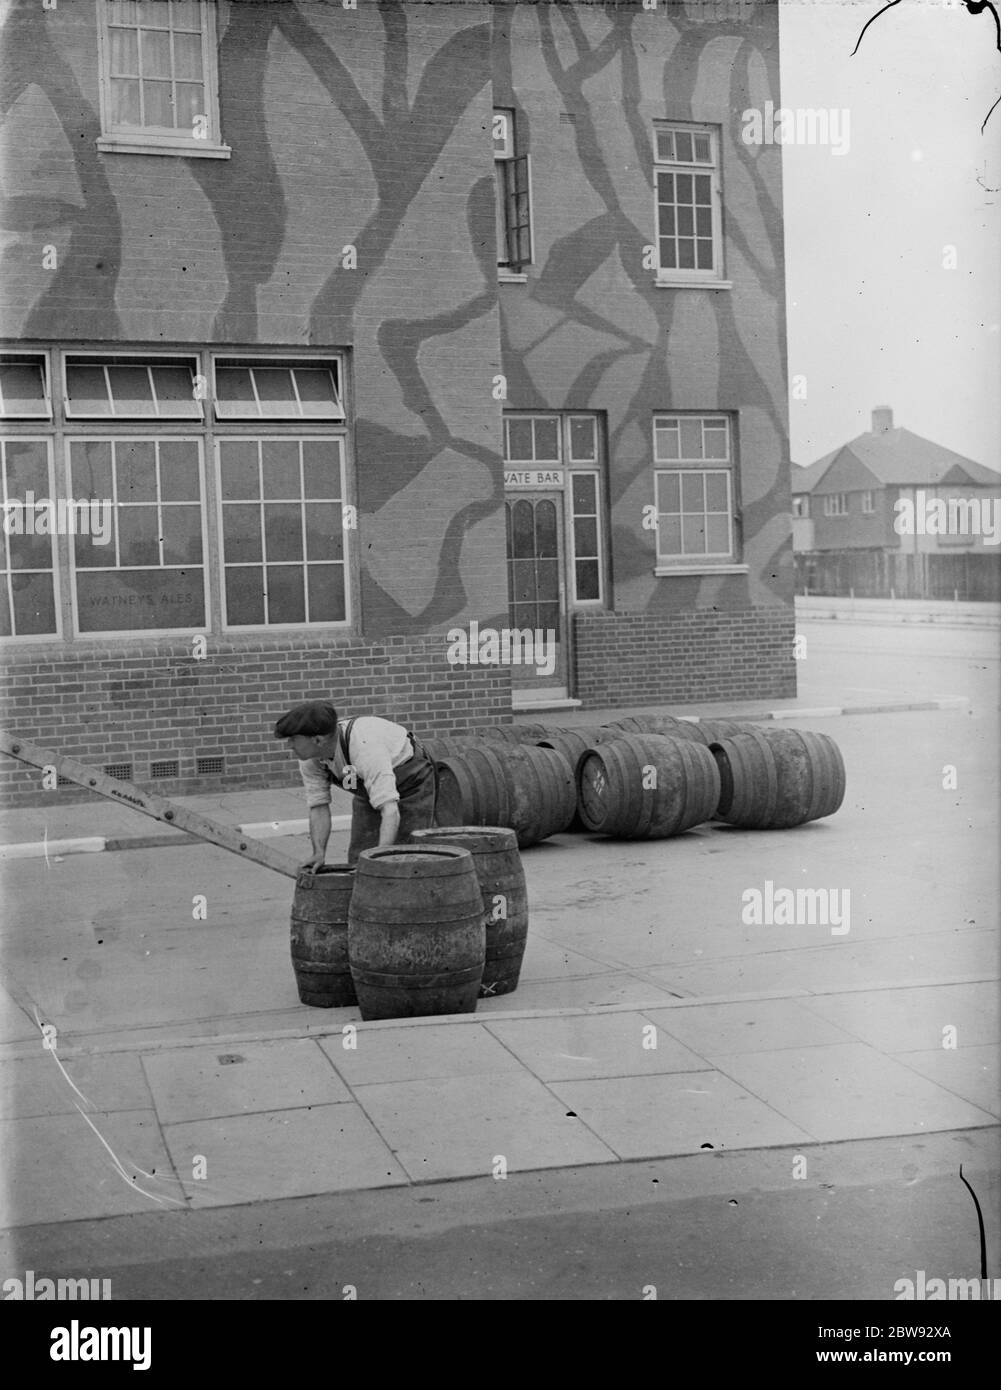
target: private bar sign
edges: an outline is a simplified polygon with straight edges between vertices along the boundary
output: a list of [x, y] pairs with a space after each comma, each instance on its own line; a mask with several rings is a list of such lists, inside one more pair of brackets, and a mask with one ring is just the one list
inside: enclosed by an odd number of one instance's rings
[[505, 486], [512, 487], [562, 487], [564, 482], [564, 469], [553, 469], [549, 470], [531, 469], [532, 470], [505, 471], [504, 478]]

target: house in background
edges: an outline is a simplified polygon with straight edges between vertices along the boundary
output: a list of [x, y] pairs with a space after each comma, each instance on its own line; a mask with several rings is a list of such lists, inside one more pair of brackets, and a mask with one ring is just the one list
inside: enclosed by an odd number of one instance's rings
[[[3, 498], [99, 501], [111, 510], [109, 534], [0, 536], [6, 723], [43, 745], [170, 793], [296, 781], [296, 769], [269, 731], [289, 703], [315, 695], [443, 734], [510, 720], [513, 710], [788, 696], [795, 685], [780, 147], [745, 143], [742, 110], [779, 103], [778, 6], [758, 0], [690, 4], [362, 3], [202, 0], [13, 0], [1, 8], [3, 246], [0, 299]], [[553, 634], [553, 667], [452, 662], [449, 632], [474, 625]], [[35, 775], [3, 762], [0, 779], [10, 798], [45, 799]]]
[[890, 406], [873, 409], [871, 429], [807, 467], [792, 467], [793, 542], [796, 560], [797, 592], [817, 594], [982, 600], [1001, 600], [1001, 551], [996, 526], [1001, 524], [1001, 474], [899, 426], [895, 427]]

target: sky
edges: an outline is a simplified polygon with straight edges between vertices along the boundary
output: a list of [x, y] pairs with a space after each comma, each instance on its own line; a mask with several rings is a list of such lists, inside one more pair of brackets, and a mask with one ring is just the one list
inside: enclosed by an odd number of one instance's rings
[[990, 467], [1001, 469], [1001, 104], [981, 134], [981, 124], [1001, 90], [1001, 57], [990, 12], [975, 17], [953, 0], [902, 0], [870, 26], [854, 58], [850, 55], [865, 21], [880, 9], [884, 0], [780, 0], [781, 105], [849, 113], [845, 154], [819, 144], [783, 144], [783, 166], [790, 382], [805, 376], [805, 400], [790, 394], [791, 458], [806, 466], [869, 428], [872, 407], [890, 404], [897, 424]]

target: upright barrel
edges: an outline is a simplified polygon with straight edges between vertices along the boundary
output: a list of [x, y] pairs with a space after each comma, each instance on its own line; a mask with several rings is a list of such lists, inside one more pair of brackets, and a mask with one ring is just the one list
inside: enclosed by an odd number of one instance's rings
[[828, 735], [796, 730], [761, 726], [726, 737], [710, 745], [720, 771], [721, 787], [717, 816], [724, 821], [745, 828], [788, 828], [834, 814], [842, 804], [847, 783], [841, 751]]
[[348, 916], [355, 876], [355, 866], [344, 864], [324, 865], [314, 873], [301, 872], [297, 878], [291, 916], [291, 956], [300, 1002], [316, 1007], [348, 1007], [357, 1003], [348, 957]]
[[482, 896], [471, 853], [462, 848], [436, 844], [383, 846], [360, 853], [349, 912], [349, 965], [363, 1020], [475, 1012], [485, 961], [485, 929]]
[[576, 768], [579, 813], [587, 829], [619, 838], [661, 838], [674, 835], [712, 818], [719, 802], [720, 778], [711, 750], [699, 742], [654, 735], [626, 735], [583, 753]]
[[446, 844], [466, 849], [472, 855], [482, 895], [486, 936], [486, 953], [480, 998], [512, 993], [517, 987], [527, 941], [528, 925], [527, 887], [515, 832], [509, 828], [486, 826], [455, 826], [413, 831], [413, 844]]

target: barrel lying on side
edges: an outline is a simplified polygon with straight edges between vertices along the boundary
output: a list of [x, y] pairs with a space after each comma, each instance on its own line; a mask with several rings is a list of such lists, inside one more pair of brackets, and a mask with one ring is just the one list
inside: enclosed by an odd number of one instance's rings
[[350, 971], [364, 1021], [389, 1018], [475, 1012], [485, 961], [485, 929], [482, 896], [472, 857], [465, 849], [441, 845], [394, 845], [362, 851], [358, 861], [355, 886], [350, 905], [348, 942]]
[[515, 723], [507, 725], [492, 725], [476, 732], [476, 737], [485, 741], [489, 741], [519, 744], [531, 744], [546, 733], [546, 726], [539, 724], [520, 724]]
[[604, 730], [613, 734], [652, 734], [678, 738], [696, 742], [706, 742], [694, 723], [671, 716], [648, 715], [650, 716], [630, 716], [604, 726]]
[[525, 745], [510, 744], [472, 749], [438, 761], [439, 786], [436, 814], [437, 823], [442, 826], [488, 825], [512, 828], [516, 833], [520, 849], [566, 830], [572, 820], [576, 804], [573, 771], [566, 757], [554, 750]]
[[413, 831], [413, 844], [448, 844], [468, 850], [472, 856], [482, 894], [486, 934], [486, 952], [480, 997], [508, 994], [517, 987], [527, 941], [528, 923], [527, 886], [514, 831], [508, 828], [488, 826], [456, 826]]
[[842, 804], [846, 783], [844, 762], [837, 744], [827, 735], [790, 729], [758, 727], [723, 738], [710, 746], [720, 772], [721, 788], [717, 817], [733, 825], [748, 828], [787, 828], [834, 814]]
[[303, 872], [297, 877], [291, 916], [291, 955], [300, 1001], [314, 1007], [343, 1007], [355, 1005], [357, 1001], [349, 967], [348, 946], [348, 916], [355, 876], [354, 865], [337, 864], [323, 866], [314, 873]]
[[702, 743], [663, 736], [635, 734], [621, 737], [582, 754], [576, 769], [579, 814], [586, 827], [594, 832], [625, 838], [660, 838], [675, 835], [714, 816], [720, 795], [720, 776], [711, 751]]

